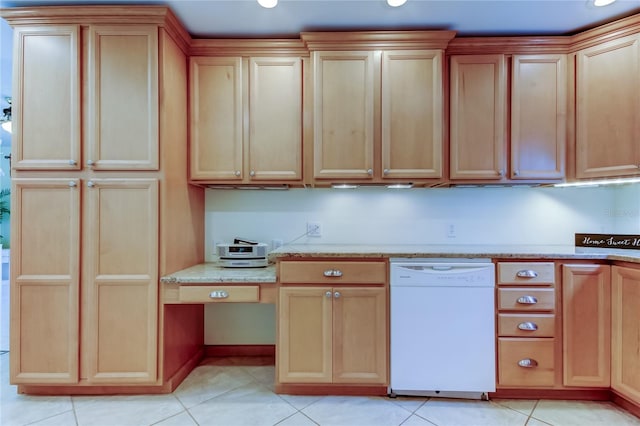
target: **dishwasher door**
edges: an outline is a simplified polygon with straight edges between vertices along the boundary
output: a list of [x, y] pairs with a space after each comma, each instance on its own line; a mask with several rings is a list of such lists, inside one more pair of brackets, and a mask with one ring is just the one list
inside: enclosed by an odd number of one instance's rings
[[391, 289], [390, 299], [391, 313], [390, 394], [474, 398], [487, 398], [487, 393], [495, 391], [496, 376], [495, 333], [495, 268], [492, 263], [468, 263], [391, 262]]

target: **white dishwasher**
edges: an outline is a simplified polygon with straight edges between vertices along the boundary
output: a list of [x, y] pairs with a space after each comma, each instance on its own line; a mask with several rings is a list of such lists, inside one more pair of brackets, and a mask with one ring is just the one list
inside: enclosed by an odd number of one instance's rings
[[496, 378], [495, 331], [495, 266], [487, 259], [445, 259], [392, 258], [390, 264], [390, 377], [389, 396], [410, 395], [479, 399], [488, 399], [488, 392], [495, 391]]

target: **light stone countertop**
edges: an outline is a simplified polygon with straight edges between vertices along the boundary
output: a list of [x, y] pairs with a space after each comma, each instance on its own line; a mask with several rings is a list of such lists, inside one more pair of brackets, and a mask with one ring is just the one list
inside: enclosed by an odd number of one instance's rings
[[276, 268], [274, 264], [277, 259], [289, 257], [298, 258], [321, 257], [342, 258], [404, 257], [415, 258], [470, 258], [553, 260], [557, 259], [566, 260], [604, 260], [640, 263], [640, 250], [606, 249], [577, 248], [572, 245], [476, 245], [472, 244], [450, 245], [384, 245], [319, 244], [313, 245], [300, 244], [280, 247], [269, 254], [271, 263], [268, 267], [252, 268], [226, 268], [219, 266], [215, 261], [196, 265], [160, 278], [161, 283], [187, 284], [206, 283], [276, 283]]

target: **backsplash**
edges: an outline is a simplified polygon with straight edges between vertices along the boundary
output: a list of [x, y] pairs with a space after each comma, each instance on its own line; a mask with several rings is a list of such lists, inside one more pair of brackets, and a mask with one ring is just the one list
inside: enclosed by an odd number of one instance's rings
[[[354, 190], [314, 189], [292, 189], [287, 191], [259, 190], [207, 190], [205, 218], [205, 256], [208, 261], [214, 260], [214, 246], [216, 242], [229, 242], [237, 236], [269, 243], [277, 239], [296, 244], [359, 244], [549, 244], [574, 245], [574, 233], [609, 233], [640, 234], [640, 184], [616, 187], [572, 188], [548, 188], [506, 187], [391, 190], [384, 188], [362, 188]], [[205, 345], [241, 344], [275, 344], [275, 310], [273, 305], [236, 304], [232, 307], [217, 304], [205, 308]], [[321, 223], [322, 237], [302, 237], [309, 221]], [[451, 225], [455, 236], [450, 235]]]

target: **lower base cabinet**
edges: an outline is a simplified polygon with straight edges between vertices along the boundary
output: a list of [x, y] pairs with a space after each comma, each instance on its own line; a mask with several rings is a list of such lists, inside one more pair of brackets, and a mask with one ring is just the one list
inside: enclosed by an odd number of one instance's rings
[[279, 298], [278, 382], [286, 383], [387, 384], [387, 338], [386, 287], [281, 287]]
[[612, 357], [611, 370], [611, 386], [613, 390], [637, 404], [640, 404], [640, 269], [626, 267], [612, 266], [612, 342], [611, 353]]

